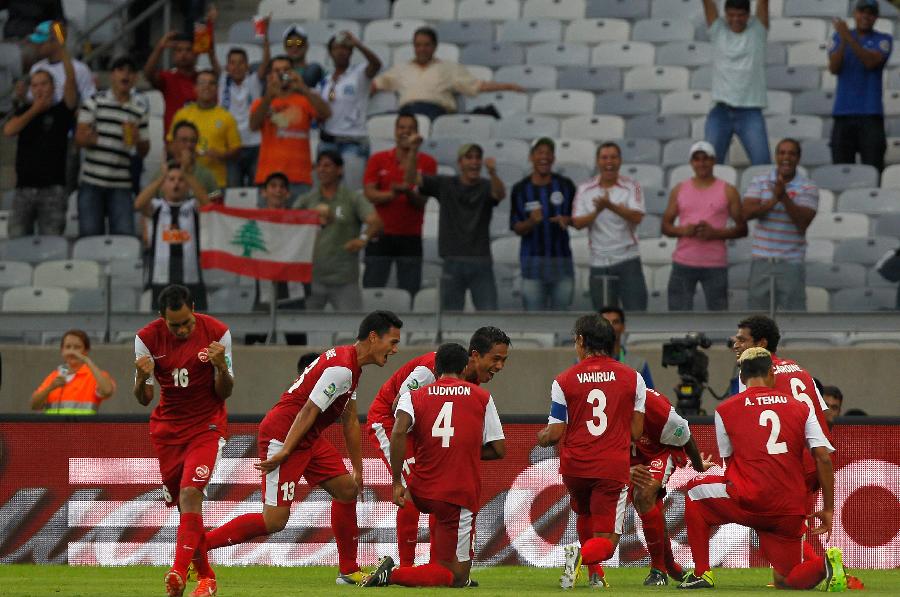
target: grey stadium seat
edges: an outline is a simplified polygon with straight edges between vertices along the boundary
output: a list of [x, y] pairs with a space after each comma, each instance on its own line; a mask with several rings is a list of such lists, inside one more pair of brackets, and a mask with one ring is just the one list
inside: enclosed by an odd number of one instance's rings
[[590, 61], [590, 49], [586, 44], [558, 42], [560, 43], [541, 43], [529, 48], [526, 53], [526, 63], [534, 65], [564, 66], [569, 65], [588, 65]]
[[680, 166], [689, 163], [690, 159], [689, 151], [691, 146], [696, 142], [691, 138], [676, 138], [666, 143], [663, 147], [661, 165], [665, 167]]
[[778, 138], [789, 137], [798, 139], [817, 138], [822, 138], [823, 123], [820, 117], [807, 115], [789, 115], [787, 116], [773, 116], [766, 118], [767, 130], [777, 132]]
[[802, 162], [808, 167], [813, 167], [827, 165], [832, 163], [831, 149], [829, 139], [805, 139], [801, 141], [802, 153]]
[[739, 239], [730, 239], [726, 241], [728, 260], [728, 264], [749, 263], [751, 260], [752, 240], [748, 237], [744, 237]]
[[620, 68], [605, 66], [580, 66], [564, 66], [558, 68], [558, 78], [556, 82], [559, 88], [594, 91], [620, 90], [622, 86], [622, 76]]
[[2, 310], [8, 312], [67, 312], [69, 303], [69, 294], [66, 289], [55, 287], [44, 287], [24, 286], [8, 289], [3, 293], [2, 302]]
[[897, 292], [891, 288], [848, 288], [837, 291], [832, 298], [831, 305], [833, 311], [879, 311], [888, 310], [892, 311], [897, 309]]
[[485, 139], [490, 138], [495, 120], [492, 116], [472, 114], [448, 114], [433, 120], [431, 136], [438, 137], [471, 138]]
[[117, 259], [135, 260], [141, 258], [141, 249], [140, 242], [136, 237], [125, 235], [107, 235], [105, 236], [98, 236], [84, 237], [77, 240], [73, 247], [73, 259], [91, 259], [102, 262]]
[[494, 36], [494, 25], [491, 21], [483, 20], [452, 20], [438, 22], [436, 28], [438, 39], [442, 42], [453, 43], [461, 45], [489, 40], [493, 40]]
[[563, 37], [564, 41], [594, 44], [604, 41], [627, 41], [630, 36], [631, 25], [627, 20], [616, 18], [588, 18], [574, 21], [568, 24]]
[[712, 74], [712, 66], [701, 66], [692, 71], [690, 79], [690, 88], [693, 90], [711, 90]]
[[559, 43], [562, 39], [562, 24], [560, 20], [545, 18], [547, 19], [527, 19], [515, 21], [508, 21], [502, 24], [497, 38], [498, 42], [507, 42], [531, 44], [547, 42]]
[[766, 49], [766, 65], [784, 65], [787, 61], [787, 48], [785, 44], [776, 42], [768, 42]]
[[425, 139], [421, 147], [421, 151], [430, 155], [440, 164], [456, 165], [457, 159], [457, 151], [460, 146], [467, 142], [464, 138], [444, 137], [442, 138], [433, 138]]
[[712, 45], [706, 42], [684, 41], [666, 43], [657, 49], [657, 54], [656, 63], [659, 65], [665, 65], [695, 67], [703, 66], [709, 64], [712, 60]]
[[798, 93], [794, 95], [792, 105], [792, 112], [795, 114], [801, 114], [823, 116], [831, 116], [834, 102], [834, 91], [816, 89]]
[[806, 269], [806, 285], [815, 286], [831, 290], [860, 287], [865, 286], [866, 270], [864, 266], [853, 263], [837, 263], [833, 264], [817, 263], [808, 263]]
[[631, 38], [635, 41], [644, 41], [657, 44], [678, 41], [689, 41], [694, 39], [694, 26], [689, 20], [675, 19], [651, 19], [638, 20], [633, 26]]
[[[645, 203], [646, 213], [649, 214], [661, 216], [664, 212], [668, 204], [669, 194], [666, 188], [646, 187], [642, 189]], [[661, 233], [657, 230], [657, 236]]]
[[524, 164], [528, 158], [530, 147], [530, 143], [523, 140], [513, 139], [491, 139], [481, 143], [486, 157], [492, 157], [499, 163]]
[[645, 214], [636, 230], [638, 238], [658, 238], [661, 233], [660, 231], [661, 217], [653, 214]]
[[591, 53], [591, 64], [597, 66], [631, 67], [638, 66], [650, 66], [654, 64], [655, 58], [655, 47], [648, 42], [640, 42], [630, 41], [624, 42], [615, 41], [611, 42], [602, 42], [594, 47]]
[[325, 11], [328, 18], [335, 19], [341, 18], [362, 21], [366, 21], [390, 18], [390, 10], [391, 4], [390, 0], [329, 0], [325, 5]]
[[577, 164], [572, 164], [558, 163], [554, 165], [553, 171], [561, 175], [570, 178], [576, 185], [586, 181], [593, 176], [593, 167], [589, 167], [585, 165]]
[[804, 17], [845, 18], [847, 15], [847, 4], [846, 0], [785, 0], [782, 14], [785, 17]]
[[252, 312], [254, 306], [256, 291], [255, 287], [240, 287], [231, 286], [220, 288], [210, 293], [208, 300], [209, 312], [213, 314], [220, 313], [247, 313]]
[[648, 18], [650, 15], [650, 0], [587, 0], [585, 15], [588, 18], [594, 18], [611, 17], [631, 19], [637, 19]]
[[767, 85], [769, 89], [774, 89], [792, 91], [800, 91], [816, 89], [820, 87], [820, 68], [813, 66], [790, 66], [772, 65], [766, 67], [766, 75]]
[[622, 152], [622, 159], [624, 163], [641, 163], [658, 164], [660, 160], [661, 150], [661, 145], [659, 141], [655, 139], [641, 138], [629, 138], [627, 139], [616, 139], [615, 142], [619, 145]]
[[493, 92], [481, 93], [473, 97], [465, 97], [465, 103], [466, 109], [471, 112], [475, 108], [481, 106], [494, 105], [501, 117], [507, 115], [518, 112], [528, 112], [528, 98], [526, 94], [509, 91], [497, 91]]
[[461, 0], [458, 4], [458, 17], [469, 16], [476, 19], [486, 19], [494, 21], [506, 21], [519, 19], [521, 11], [521, 3], [517, 0]]
[[68, 258], [68, 242], [64, 237], [56, 236], [35, 235], [6, 240], [0, 246], [0, 258], [11, 261], [22, 261], [30, 263], [39, 263], [43, 261], [64, 259]]
[[898, 239], [884, 236], [875, 236], [877, 237], [846, 239], [838, 242], [834, 253], [833, 262], [838, 263], [856, 263], [864, 265], [873, 265], [889, 251], [894, 251], [898, 246]]
[[407, 290], [396, 288], [362, 288], [363, 308], [366, 311], [371, 311], [377, 309], [386, 309], [401, 312], [407, 312], [411, 310], [412, 304], [412, 298]]
[[117, 259], [111, 262], [110, 271], [113, 285], [117, 287], [143, 288], [144, 284], [144, 266], [142, 260], [131, 260]]
[[663, 185], [664, 174], [663, 170], [660, 166], [653, 164], [622, 164], [621, 173], [634, 179], [643, 187], [659, 187]]
[[877, 235], [900, 237], [900, 214], [890, 214], [880, 216], [875, 220], [874, 233]]
[[869, 214], [870, 215], [878, 215], [890, 213], [900, 213], [900, 190], [894, 189], [870, 188], [845, 190], [838, 198], [837, 211]]
[[530, 142], [538, 137], [547, 136], [553, 138], [558, 137], [559, 127], [559, 121], [554, 117], [529, 114], [514, 114], [499, 121], [495, 127], [495, 136], [499, 138], [507, 138], [522, 139]]
[[[508, 83], [515, 83], [527, 89], [532, 90], [555, 89], [558, 84], [557, 68], [547, 65], [511, 65], [501, 67], [495, 72], [494, 81]], [[559, 86], [563, 88], [567, 88], [564, 84]]]
[[861, 164], [836, 164], [818, 167], [812, 170], [811, 177], [815, 183], [821, 187], [834, 191], [840, 191], [878, 186], [879, 172], [873, 166]]
[[21, 261], [0, 261], [0, 288], [9, 288], [19, 286], [30, 286], [32, 283], [33, 269], [31, 264]]
[[631, 118], [626, 124], [626, 137], [635, 137], [652, 138], [662, 140], [667, 140], [690, 136], [690, 118], [679, 116], [645, 115]]
[[703, 15], [702, 4], [691, 0], [653, 0], [651, 7], [651, 16], [654, 18], [681, 18], [693, 20], [697, 20], [702, 19]]
[[653, 92], [623, 91], [619, 92], [605, 92], [596, 94], [595, 114], [611, 114], [624, 116], [655, 115], [659, 112], [660, 99], [658, 94]]
[[525, 61], [525, 52], [523, 47], [517, 44], [507, 43], [478, 42], [469, 44], [462, 49], [460, 56], [460, 63], [481, 65], [494, 68], [511, 65], [522, 65]]
[[[102, 288], [75, 289], [70, 293], [69, 312], [105, 312], [106, 304], [106, 290]], [[136, 289], [124, 287], [113, 287], [111, 307], [111, 312], [133, 312], [137, 310], [138, 295]]]
[[897, 282], [893, 282], [885, 279], [874, 267], [868, 269], [866, 283], [867, 287], [882, 288], [890, 288], [897, 289]]
[[[361, 26], [357, 21], [348, 19], [322, 19], [317, 21], [309, 21], [304, 23], [303, 27], [307, 34], [309, 43], [326, 45], [333, 36], [342, 31], [349, 31], [358, 37], [361, 36]], [[255, 39], [247, 43], [253, 44], [257, 43]]]

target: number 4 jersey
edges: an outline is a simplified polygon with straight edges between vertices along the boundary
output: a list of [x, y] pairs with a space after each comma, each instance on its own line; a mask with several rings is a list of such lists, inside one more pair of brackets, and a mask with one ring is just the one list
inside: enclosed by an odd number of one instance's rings
[[410, 491], [416, 496], [455, 504], [474, 512], [478, 510], [481, 489], [480, 468], [481, 446], [505, 437], [491, 394], [475, 385], [455, 378], [443, 378], [426, 387], [401, 395], [396, 410], [408, 413], [413, 421], [409, 433], [414, 438], [416, 464], [407, 480]]

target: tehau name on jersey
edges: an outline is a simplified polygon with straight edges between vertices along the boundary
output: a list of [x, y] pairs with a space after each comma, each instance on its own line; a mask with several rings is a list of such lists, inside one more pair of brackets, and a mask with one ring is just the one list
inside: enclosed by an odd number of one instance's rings
[[745, 397], [745, 406], [757, 406], [777, 404], [788, 404], [788, 398], [784, 396], [757, 396], [755, 397]]
[[428, 395], [446, 396], [456, 396], [471, 395], [471, 388], [460, 386], [430, 386], [426, 387]]
[[776, 375], [784, 373], [789, 373], [804, 372], [797, 364], [778, 364], [774, 369], [774, 374]]
[[577, 376], [579, 383], [594, 383], [615, 381], [616, 377], [614, 371], [594, 371], [596, 372], [578, 373]]

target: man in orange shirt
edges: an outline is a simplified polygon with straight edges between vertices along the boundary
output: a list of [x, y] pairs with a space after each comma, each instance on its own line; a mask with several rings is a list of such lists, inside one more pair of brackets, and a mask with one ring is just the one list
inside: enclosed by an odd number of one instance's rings
[[251, 107], [250, 129], [261, 132], [260, 151], [255, 182], [260, 186], [272, 172], [283, 172], [289, 178], [291, 197], [310, 191], [312, 183], [312, 164], [309, 140], [310, 123], [313, 118], [323, 121], [330, 117], [331, 111], [327, 103], [317, 94], [306, 86], [301, 77], [293, 70], [290, 60], [282, 55], [272, 60], [265, 96], [256, 100]]

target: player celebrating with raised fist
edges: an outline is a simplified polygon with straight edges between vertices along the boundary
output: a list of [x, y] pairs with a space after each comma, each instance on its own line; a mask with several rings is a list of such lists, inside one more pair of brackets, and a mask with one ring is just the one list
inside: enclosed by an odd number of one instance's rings
[[164, 580], [168, 597], [181, 596], [185, 588], [188, 568], [193, 558], [199, 577], [199, 584], [192, 596], [216, 595], [215, 575], [206, 558], [202, 543], [203, 535], [202, 506], [204, 491], [225, 441], [227, 418], [224, 400], [231, 395], [234, 383], [231, 350], [231, 334], [226, 325], [211, 316], [195, 313], [191, 292], [183, 286], [171, 285], [161, 291], [158, 298], [160, 317], [137, 332], [135, 339], [135, 374], [134, 395], [142, 405], [148, 405], [154, 398], [154, 376], [160, 387], [160, 401], [150, 416], [150, 440], [158, 458], [167, 507], [178, 505], [180, 512], [174, 563]]
[[573, 588], [581, 574], [581, 562], [588, 564], [591, 587], [608, 586], [600, 563], [612, 557], [623, 529], [629, 477], [631, 442], [639, 440], [643, 431], [646, 394], [645, 382], [640, 374], [612, 358], [615, 336], [611, 324], [599, 314], [581, 316], [574, 325], [575, 346], [579, 362], [556, 377], [551, 388], [551, 407], [548, 424], [538, 435], [538, 443], [545, 448], [561, 442], [559, 470], [570, 496], [571, 507], [577, 516], [576, 524], [581, 546], [574, 544], [565, 547], [565, 567], [559, 583], [563, 589]]

